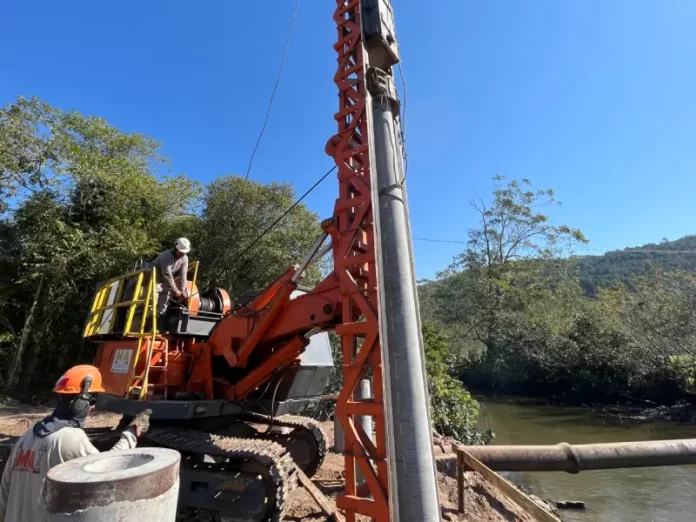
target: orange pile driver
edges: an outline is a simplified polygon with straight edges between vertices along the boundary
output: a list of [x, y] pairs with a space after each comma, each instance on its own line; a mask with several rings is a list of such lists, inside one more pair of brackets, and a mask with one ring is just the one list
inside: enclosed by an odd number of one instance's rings
[[[327, 250], [321, 248], [325, 233], [301, 267], [292, 267], [267, 289], [242, 296], [233, 311], [228, 293], [220, 288], [200, 295], [195, 282], [198, 263], [193, 263], [194, 278], [187, 283], [190, 297], [182, 306], [170, 306], [163, 316], [156, 316], [156, 269], [145, 269], [99, 283], [85, 330], [86, 338], [99, 343], [95, 363], [102, 375], [106, 392], [100, 396], [98, 409], [124, 414], [124, 421], [146, 407], [152, 409], [152, 426], [144, 443], [175, 448], [184, 456], [180, 505], [182, 516], [225, 516], [227, 520], [272, 520], [280, 517], [288, 490], [292, 487], [294, 463], [310, 476], [321, 466], [327, 448], [319, 422], [300, 415], [320, 399], [334, 366], [327, 330], [340, 322], [338, 280], [334, 273], [309, 293], [296, 284], [301, 272]], [[95, 444], [106, 446], [113, 434], [101, 433], [92, 437]]]
[[[332, 218], [322, 222], [323, 233], [300, 266], [290, 268], [266, 289], [237, 299], [234, 308], [225, 289], [198, 294], [195, 263], [185, 306], [171, 307], [161, 319], [154, 314], [156, 274], [149, 268], [99, 284], [85, 330], [85, 338], [99, 344], [95, 363], [103, 375], [105, 391], [97, 408], [123, 414], [125, 419], [146, 407], [152, 410], [151, 426], [142, 443], [177, 449], [182, 454], [180, 512], [182, 519], [249, 521], [280, 520], [289, 490], [293, 487], [296, 465], [310, 476], [320, 467], [327, 449], [319, 423], [301, 415], [321, 396], [333, 367], [328, 331], [334, 329], [340, 341], [343, 387], [337, 399], [336, 414], [345, 432], [345, 488], [336, 501], [350, 522], [359, 514], [384, 522], [390, 518], [382, 362], [379, 338], [373, 183], [368, 84], [379, 58], [391, 67], [395, 45], [389, 2], [377, 1], [337, 0], [335, 14], [338, 69], [334, 77], [338, 90], [337, 134], [329, 140], [325, 151], [335, 160], [339, 188]], [[299, 289], [297, 281], [306, 268], [331, 251], [335, 270], [313, 289]], [[368, 375], [373, 381], [373, 396], [365, 401], [358, 398], [359, 382]], [[375, 433], [366, 434], [357, 418], [371, 415]], [[106, 445], [111, 433], [93, 434], [93, 443]], [[378, 94], [383, 101], [392, 94], [382, 89]], [[355, 480], [359, 469], [364, 481]]]

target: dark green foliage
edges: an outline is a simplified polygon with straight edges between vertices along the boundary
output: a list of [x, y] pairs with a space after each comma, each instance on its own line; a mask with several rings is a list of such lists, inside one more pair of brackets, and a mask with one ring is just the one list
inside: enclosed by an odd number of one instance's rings
[[[550, 192], [523, 192], [520, 184], [512, 183], [505, 188], [496, 185], [490, 205], [478, 198], [473, 204], [480, 216], [480, 227], [470, 232], [469, 248], [435, 281], [424, 282], [420, 290], [423, 316], [440, 324], [453, 340], [454, 362], [468, 386], [481, 391], [551, 397], [568, 402], [582, 403], [640, 399], [668, 404], [692, 396], [696, 366], [696, 276], [677, 268], [688, 268], [687, 257], [670, 258], [662, 251], [692, 248], [696, 237], [644, 247], [639, 254], [615, 253], [605, 256], [607, 265], [615, 259], [626, 261], [621, 275], [612, 280], [613, 288], [592, 287], [588, 296], [588, 268], [593, 260], [563, 258], [555, 248], [561, 237], [571, 241], [585, 241], [581, 233], [564, 226], [554, 227], [533, 211]], [[651, 259], [664, 261], [668, 269], [647, 262]], [[644, 264], [636, 263], [633, 254]]]
[[665, 240], [658, 244], [648, 244], [638, 247], [609, 252], [600, 256], [583, 256], [578, 259], [578, 276], [583, 288], [587, 294], [592, 296], [596, 295], [600, 288], [604, 288], [622, 284], [631, 285], [636, 278], [648, 274], [651, 266], [657, 266], [666, 270], [678, 270], [696, 274], [696, 235], [689, 235], [673, 241]]
[[428, 388], [431, 400], [431, 413], [433, 426], [436, 432], [442, 435], [454, 438], [466, 444], [487, 444], [491, 442], [493, 437], [492, 432], [481, 433], [477, 427], [479, 409], [477, 401], [473, 399], [460, 380], [450, 375], [450, 370], [453, 359], [451, 348], [447, 337], [440, 333], [432, 323], [426, 323], [423, 327], [423, 338], [424, 342], [428, 377]]
[[[296, 197], [292, 185], [275, 183], [267, 185], [233, 176], [228, 176], [216, 180], [207, 186], [204, 196], [200, 223], [192, 238], [197, 246], [197, 254], [202, 264], [201, 282], [204, 287], [214, 284], [228, 288], [235, 296], [251, 289], [262, 288], [279, 276], [291, 265], [305, 256], [320, 233], [319, 216], [300, 204], [249, 250], [249, 246], [269, 228], [293, 203]], [[300, 282], [307, 285], [315, 284], [320, 280], [319, 267], [312, 267]]]
[[574, 318], [566, 331], [555, 333], [542, 326], [527, 324], [506, 338], [500, 351], [494, 356], [472, 360], [466, 369], [464, 377], [476, 387], [486, 388], [502, 393], [550, 397], [567, 402], [586, 403], [617, 400], [624, 396], [640, 394], [641, 378], [640, 346], [632, 344], [630, 339], [623, 333], [607, 327], [598, 316], [580, 314]]

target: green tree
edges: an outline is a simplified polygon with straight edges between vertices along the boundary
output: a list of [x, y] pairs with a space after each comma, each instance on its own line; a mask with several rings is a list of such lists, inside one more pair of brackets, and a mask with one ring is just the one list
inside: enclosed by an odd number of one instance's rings
[[477, 428], [479, 409], [477, 401], [473, 399], [460, 381], [449, 374], [453, 357], [448, 339], [431, 323], [424, 323], [423, 328], [423, 338], [425, 351], [428, 386], [431, 403], [431, 414], [434, 429], [441, 435], [452, 437], [466, 444], [488, 444], [492, 439], [491, 432], [481, 433]]
[[636, 280], [642, 277], [651, 276], [651, 272], [656, 268], [660, 268], [663, 272], [672, 271], [686, 272], [692, 274], [696, 273], [696, 236], [689, 235], [673, 241], [664, 240], [656, 244], [647, 244], [642, 246], [607, 252], [600, 256], [584, 256], [578, 259], [578, 274], [584, 289], [588, 295], [595, 296], [602, 289], [610, 288], [617, 285], [626, 285], [630, 288]]
[[57, 146], [52, 134], [57, 114], [53, 108], [36, 98], [27, 99], [20, 97], [15, 103], [7, 104], [0, 109], [0, 214], [8, 209], [11, 198], [45, 188], [51, 179], [51, 170], [57, 163]]
[[[0, 109], [0, 191], [4, 201], [12, 198], [0, 220], [0, 386], [30, 388], [33, 382], [44, 383], [52, 374], [79, 360], [89, 360], [91, 353], [81, 341], [81, 331], [96, 282], [131, 270], [141, 262], [151, 259], [181, 234], [192, 238], [194, 247], [191, 257], [201, 259], [201, 286], [225, 286], [240, 294], [249, 289], [263, 287], [305, 256], [320, 231], [318, 217], [299, 204], [256, 244], [248, 248], [293, 202], [296, 194], [288, 183], [264, 185], [228, 175], [209, 184], [201, 201], [199, 184], [182, 175], [173, 175], [155, 140], [138, 133], [123, 133], [102, 118], [58, 110], [36, 99], [21, 99]], [[300, 282], [311, 285], [319, 280], [322, 266], [312, 267]]]
[[34, 369], [58, 371], [83, 355], [80, 334], [94, 286], [97, 281], [131, 270], [139, 260], [155, 256], [163, 240], [161, 236], [170, 221], [178, 219], [191, 208], [199, 191], [197, 184], [182, 176], [169, 176], [164, 172], [165, 162], [157, 153], [158, 144], [146, 136], [122, 133], [100, 118], [60, 111], [34, 99], [29, 102], [21, 100], [5, 109], [5, 125], [0, 125], [0, 142], [17, 145], [2, 155], [3, 189], [17, 198], [11, 212], [5, 215], [0, 232], [0, 240], [11, 247], [3, 250], [0, 301], [0, 337], [13, 340], [3, 345], [12, 355], [5, 367], [7, 386], [13, 388], [22, 374], [21, 388], [29, 388]]
[[647, 269], [647, 275], [634, 279], [629, 286], [622, 286], [599, 292], [599, 298], [603, 306], [603, 315], [607, 317], [613, 314], [615, 321], [636, 348], [630, 358], [644, 380], [643, 387], [660, 386], [662, 390], [656, 390], [651, 394], [661, 393], [663, 400], [677, 400], [681, 395], [694, 393], [693, 379], [696, 375], [696, 275], [676, 270], [667, 271], [654, 265]]
[[[669, 404], [685, 398], [695, 398], [696, 364], [696, 276], [688, 272], [689, 252], [672, 257], [667, 265], [662, 257], [664, 250], [674, 254], [672, 242], [651, 245], [640, 253], [638, 264], [617, 267], [634, 275], [624, 283], [608, 288], [595, 287], [587, 294], [587, 260], [563, 257], [575, 244], [587, 241], [579, 230], [550, 224], [546, 215], [534, 209], [555, 202], [553, 191], [531, 191], [529, 181], [503, 183], [497, 177], [491, 204], [478, 197], [472, 203], [480, 218], [480, 225], [470, 232], [468, 248], [436, 281], [426, 282], [421, 289], [423, 316], [440, 324], [455, 341], [453, 366], [459, 366], [466, 384], [478, 390], [542, 396], [575, 403], [646, 400]], [[634, 259], [623, 254], [607, 258], [605, 265], [615, 268], [609, 261]], [[613, 275], [606, 280], [621, 281], [624, 276]], [[686, 237], [678, 243], [688, 245], [692, 238]], [[645, 263], [654, 257], [655, 264]]]
[[478, 196], [471, 202], [479, 217], [479, 226], [470, 230], [467, 248], [446, 271], [440, 274], [434, 297], [436, 312], [440, 319], [456, 332], [457, 336], [470, 346], [479, 347], [490, 361], [496, 360], [505, 341], [505, 332], [515, 328], [515, 323], [522, 319], [530, 319], [524, 314], [535, 314], [540, 321], [546, 316], [534, 304], [545, 303], [546, 311], [567, 309], [568, 298], [579, 295], [577, 284], [570, 278], [568, 263], [559, 256], [574, 244], [588, 242], [582, 233], [565, 225], [552, 225], [545, 214], [534, 211], [538, 206], [558, 204], [552, 190], [532, 191], [529, 180], [513, 181], [503, 186], [503, 177], [495, 177], [492, 203], [488, 204]]
[[[298, 205], [259, 240], [262, 235], [295, 201], [295, 192], [290, 184], [273, 183], [266, 185], [234, 176], [225, 176], [217, 179], [208, 186], [204, 197], [200, 225], [195, 236], [197, 254], [201, 262], [201, 282], [203, 286], [215, 284], [227, 288], [237, 296], [248, 290], [264, 287], [284, 272], [288, 267], [301, 261], [308, 253], [312, 245], [321, 232], [319, 217], [302, 205]], [[320, 277], [320, 268], [315, 266], [299, 282], [308, 285], [316, 284]]]

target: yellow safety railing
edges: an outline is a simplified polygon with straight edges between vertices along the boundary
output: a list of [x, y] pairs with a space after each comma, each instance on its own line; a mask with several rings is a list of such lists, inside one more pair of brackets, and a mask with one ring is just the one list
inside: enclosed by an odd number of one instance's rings
[[[136, 271], [98, 283], [82, 337], [87, 338], [113, 334], [137, 338], [138, 344], [134, 354], [133, 371], [125, 395], [129, 396], [140, 380], [139, 400], [145, 399], [149, 385], [149, 376], [154, 352], [159, 350], [156, 346], [158, 333], [157, 314], [157, 305], [158, 295], [156, 290], [157, 278], [156, 267]], [[146, 361], [142, 375], [136, 375], [138, 363], [144, 342], [147, 342]], [[199, 261], [193, 261], [189, 267], [189, 272], [193, 271], [192, 288], [196, 285], [199, 265]], [[164, 394], [166, 399], [166, 367], [168, 363], [168, 354], [165, 346], [162, 352], [164, 371]], [[186, 306], [190, 309], [193, 292], [187, 298]], [[150, 328], [146, 329], [149, 317], [151, 319]], [[139, 317], [139, 324], [135, 326], [135, 317]]]
[[[151, 283], [148, 287], [148, 294], [145, 300], [144, 312], [147, 312], [147, 304], [149, 300], [152, 320], [150, 332], [146, 333], [145, 328], [147, 314], [143, 313], [143, 319], [141, 322], [138, 347], [135, 354], [133, 366], [133, 374], [127, 390], [127, 395], [131, 393], [135, 383], [141, 377], [135, 375], [140, 352], [140, 345], [143, 338], [149, 338], [145, 367], [140, 388], [139, 400], [143, 400], [147, 396], [149, 373], [158, 330], [157, 327], [157, 303], [158, 295], [155, 291], [156, 277], [156, 269], [153, 266], [150, 279]], [[164, 355], [166, 363], [167, 354], [165, 349]], [[165, 387], [165, 396], [166, 394], [166, 385]]]
[[[156, 281], [154, 269], [144, 269], [113, 278], [99, 283], [92, 304], [84, 329], [83, 337], [91, 337], [116, 333], [125, 336], [140, 336], [142, 328], [134, 329], [133, 324], [136, 312], [141, 311], [141, 328], [147, 317], [148, 306], [153, 294]], [[124, 321], [117, 332], [115, 328], [119, 321], [123, 319], [123, 315], [119, 313], [122, 309], [126, 309]], [[128, 299], [124, 301], [124, 296], [128, 296]]]
[[[151, 300], [152, 320], [151, 333], [144, 333], [142, 329], [145, 323], [144, 320], [141, 324], [141, 336], [150, 338], [146, 357], [146, 362], [141, 384], [139, 396], [139, 400], [143, 400], [147, 396], [147, 392], [149, 387], [149, 377], [158, 330], [157, 325], [157, 301], [158, 297], [153, 287]], [[166, 374], [166, 370], [168, 363], [168, 351], [166, 347], [163, 349], [164, 367], [164, 381], [163, 385], [164, 391], [164, 398], [167, 399]], [[195, 260], [189, 268], [189, 271], [193, 270], [192, 289], [195, 287], [198, 272], [199, 262]], [[134, 387], [135, 381], [140, 380], [140, 376], [133, 375], [132, 379], [127, 391], [128, 395]], [[136, 369], [140, 351], [139, 349], [135, 354], [134, 369]], [[156, 282], [156, 269], [153, 267], [152, 272], [151, 280]], [[193, 291], [187, 298], [187, 307], [190, 308]]]
[[191, 308], [191, 301], [193, 297], [193, 290], [196, 286], [199, 265], [199, 261], [194, 261], [190, 266], [189, 271], [193, 270], [192, 287], [191, 285], [192, 291], [188, 297], [187, 304], [187, 308]]

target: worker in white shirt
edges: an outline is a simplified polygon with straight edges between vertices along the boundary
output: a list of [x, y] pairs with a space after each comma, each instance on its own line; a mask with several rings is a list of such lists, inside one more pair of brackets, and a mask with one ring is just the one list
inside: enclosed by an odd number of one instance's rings
[[[163, 252], [148, 265], [151, 267], [155, 267], [157, 271], [157, 290], [158, 294], [157, 307], [158, 315], [162, 315], [166, 311], [170, 297], [172, 297], [177, 301], [181, 301], [188, 297], [186, 285], [187, 284], [188, 258], [187, 254], [191, 249], [190, 241], [184, 237], [180, 237], [175, 243], [174, 247]], [[177, 276], [179, 280], [177, 285], [175, 280]]]
[[[44, 482], [49, 469], [64, 462], [80, 457], [100, 453], [89, 440], [83, 428], [86, 418], [96, 402], [96, 394], [104, 392], [101, 374], [95, 366], [79, 365], [68, 370], [57, 382], [53, 390], [59, 397], [58, 405], [52, 414], [37, 423], [17, 441], [7, 461], [0, 484], [0, 522], [25, 522], [42, 520], [41, 498]], [[111, 450], [131, 449], [136, 446], [138, 437], [148, 429], [151, 410], [145, 410], [133, 419]]]

